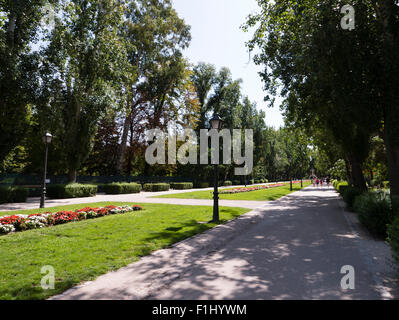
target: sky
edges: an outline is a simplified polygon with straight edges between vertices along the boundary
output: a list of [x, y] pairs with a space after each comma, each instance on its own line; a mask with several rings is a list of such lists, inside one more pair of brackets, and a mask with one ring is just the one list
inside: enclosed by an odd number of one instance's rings
[[[172, 0], [175, 9], [179, 15], [191, 28], [192, 41], [190, 47], [183, 52], [187, 58], [193, 63], [204, 62], [213, 64], [218, 70], [222, 67], [228, 67], [232, 73], [233, 79], [243, 79], [241, 86], [243, 95], [247, 95], [251, 101], [256, 102], [259, 109], [266, 111], [266, 122], [268, 126], [272, 126], [276, 128], [283, 126], [283, 118], [279, 109], [278, 102], [274, 108], [269, 108], [263, 99], [266, 94], [263, 90], [263, 83], [258, 73], [262, 70], [262, 66], [256, 66], [252, 60], [244, 43], [251, 38], [253, 31], [246, 33], [239, 28], [246, 21], [246, 17], [250, 14], [258, 11], [256, 0]], [[280, 98], [275, 101], [281, 101]]]

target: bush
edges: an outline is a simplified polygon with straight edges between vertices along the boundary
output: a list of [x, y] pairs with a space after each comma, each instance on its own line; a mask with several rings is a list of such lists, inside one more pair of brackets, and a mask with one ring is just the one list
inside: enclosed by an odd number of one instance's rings
[[81, 184], [75, 183], [70, 184], [63, 184], [49, 185], [47, 188], [47, 196], [54, 199], [78, 198], [83, 197], [92, 197], [96, 195], [97, 191], [97, 185]]
[[390, 198], [388, 194], [383, 192], [367, 192], [355, 198], [353, 206], [354, 210], [359, 213], [359, 219], [371, 233], [379, 236], [386, 237], [387, 233], [387, 225], [392, 223], [393, 219], [393, 214], [391, 206]]
[[254, 180], [255, 184], [259, 184], [263, 182], [262, 181], [261, 179], [256, 179]]
[[349, 186], [348, 182], [339, 182], [336, 187], [337, 191], [342, 195], [345, 189]]
[[232, 186], [233, 185], [232, 181], [226, 180], [228, 181], [224, 181], [222, 185], [225, 186]]
[[143, 191], [152, 192], [167, 191], [170, 189], [170, 185], [166, 183], [145, 183], [143, 189], [145, 190]]
[[196, 182], [195, 184], [194, 182], [194, 187], [197, 188], [207, 188], [209, 187], [209, 183], [207, 182]]
[[29, 194], [29, 193], [28, 189], [22, 187], [18, 187], [11, 186], [7, 187], [0, 187], [0, 203], [8, 203], [25, 202]]
[[255, 184], [254, 179], [250, 179], [252, 180], [249, 180], [247, 184], [250, 185], [254, 184], [254, 182]]
[[349, 209], [351, 209], [353, 208], [353, 204], [356, 197], [361, 195], [363, 192], [357, 188], [356, 187], [346, 186], [343, 188], [341, 185], [342, 195], [343, 199]]
[[181, 182], [179, 183], [172, 183], [170, 184], [170, 188], [178, 190], [192, 189], [193, 187], [193, 183], [189, 182]]
[[242, 184], [241, 181], [237, 180], [234, 180], [233, 183], [233, 185], [237, 186], [235, 185], [241, 185]]
[[385, 189], [389, 189], [390, 187], [390, 181], [383, 181], [383, 188]]
[[399, 217], [396, 217], [392, 224], [388, 226], [387, 230], [388, 238], [392, 251], [392, 255], [396, 263], [399, 264]]
[[126, 194], [139, 193], [142, 189], [141, 185], [136, 183], [111, 183], [103, 186], [104, 192], [107, 194]]

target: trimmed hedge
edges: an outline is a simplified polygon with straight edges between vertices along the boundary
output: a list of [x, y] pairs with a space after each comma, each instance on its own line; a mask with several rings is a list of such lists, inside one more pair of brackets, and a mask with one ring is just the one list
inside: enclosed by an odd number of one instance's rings
[[139, 193], [142, 189], [141, 185], [136, 183], [111, 183], [109, 184], [103, 185], [103, 189], [106, 194], [128, 194]]
[[28, 189], [22, 187], [18, 187], [12, 186], [10, 187], [0, 187], [0, 203], [13, 203], [26, 202], [29, 193]]
[[87, 197], [92, 197], [96, 195], [98, 189], [97, 185], [83, 184], [74, 183], [72, 184], [61, 184], [49, 185], [47, 188], [47, 195], [49, 198], [58, 199], [74, 198]]
[[356, 198], [353, 205], [354, 210], [359, 214], [359, 219], [371, 233], [383, 237], [387, 237], [387, 226], [393, 222], [394, 215], [391, 207], [391, 203], [390, 199], [389, 194], [382, 192], [366, 192]]
[[222, 185], [225, 186], [232, 186], [233, 185], [232, 181], [226, 180], [228, 181], [224, 181]]
[[209, 188], [210, 184], [207, 182], [195, 182], [194, 184], [194, 188]]
[[345, 189], [349, 187], [349, 186], [348, 182], [339, 182], [336, 184], [336, 188], [338, 192], [342, 195]]
[[192, 189], [193, 187], [193, 183], [189, 182], [181, 182], [177, 183], [170, 183], [170, 188], [178, 190]]
[[144, 191], [151, 192], [168, 191], [169, 191], [170, 187], [170, 184], [166, 183], [145, 183], [143, 187]]
[[353, 209], [353, 205], [356, 197], [360, 196], [363, 192], [359, 189], [355, 187], [349, 186], [341, 186], [342, 194], [341, 192], [344, 201], [349, 209]]
[[399, 216], [394, 219], [394, 220], [391, 225], [389, 225], [387, 229], [388, 239], [389, 242], [392, 250], [392, 255], [396, 263], [399, 264]]

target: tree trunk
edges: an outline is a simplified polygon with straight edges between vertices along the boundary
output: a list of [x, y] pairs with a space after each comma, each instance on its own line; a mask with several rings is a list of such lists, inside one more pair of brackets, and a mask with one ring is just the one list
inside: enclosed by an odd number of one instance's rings
[[122, 172], [123, 161], [126, 150], [127, 145], [128, 135], [130, 127], [131, 119], [132, 115], [131, 110], [129, 110], [124, 122], [123, 130], [121, 142], [119, 146], [117, 162], [116, 171], [119, 176]]
[[364, 175], [363, 174], [362, 165], [355, 155], [350, 155], [349, 158], [351, 165], [351, 174], [353, 181], [353, 185], [357, 188], [363, 191], [367, 191], [367, 187], [365, 181]]
[[76, 183], [77, 179], [77, 170], [72, 168], [70, 168], [68, 172], [68, 183]]

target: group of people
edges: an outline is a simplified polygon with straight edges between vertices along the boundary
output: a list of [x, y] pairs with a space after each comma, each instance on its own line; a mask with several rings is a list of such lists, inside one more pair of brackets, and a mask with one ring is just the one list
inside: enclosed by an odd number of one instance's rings
[[329, 177], [323, 178], [313, 177], [312, 181], [313, 187], [323, 187], [323, 185], [327, 185], [328, 188], [330, 185], [330, 179]]

